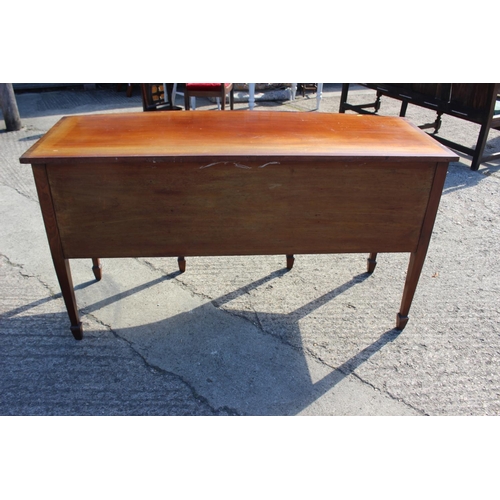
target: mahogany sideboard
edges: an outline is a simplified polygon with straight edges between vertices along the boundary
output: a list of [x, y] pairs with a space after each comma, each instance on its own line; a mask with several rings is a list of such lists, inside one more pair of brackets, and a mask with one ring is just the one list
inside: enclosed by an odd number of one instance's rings
[[20, 163], [31, 163], [54, 266], [69, 316], [74, 337], [81, 340], [83, 334], [73, 286], [69, 261], [74, 258], [91, 258], [96, 279], [101, 279], [100, 258], [178, 257], [180, 269], [184, 271], [185, 256], [286, 255], [287, 268], [292, 267], [295, 254], [344, 253], [368, 253], [368, 272], [374, 272], [378, 252], [410, 252], [409, 266], [395, 328], [404, 329], [429, 244], [449, 162], [459, 158], [404, 118], [320, 113], [221, 111], [195, 111], [172, 113], [123, 113], [64, 117], [20, 158]]

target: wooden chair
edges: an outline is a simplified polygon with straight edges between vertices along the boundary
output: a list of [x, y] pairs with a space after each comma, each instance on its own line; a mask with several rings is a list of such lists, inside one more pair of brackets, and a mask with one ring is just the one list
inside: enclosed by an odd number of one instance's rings
[[317, 92], [318, 88], [318, 84], [316, 83], [298, 83], [298, 92], [301, 92], [303, 97], [305, 97], [306, 91], [311, 91], [315, 93]]
[[220, 106], [222, 110], [224, 110], [227, 96], [229, 95], [230, 99], [230, 109], [234, 110], [234, 87], [232, 83], [186, 83], [184, 92], [185, 106], [186, 111], [190, 109], [190, 97], [203, 97], [207, 98], [214, 97], [220, 100]]
[[141, 83], [141, 89], [143, 108], [144, 111], [175, 110], [179, 110], [183, 108], [174, 106], [172, 100], [172, 93], [174, 85], [173, 83]]

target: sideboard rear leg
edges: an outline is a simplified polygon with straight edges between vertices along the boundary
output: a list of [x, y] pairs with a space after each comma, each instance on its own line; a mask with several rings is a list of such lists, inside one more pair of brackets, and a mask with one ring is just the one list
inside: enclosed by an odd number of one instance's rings
[[376, 261], [377, 253], [370, 253], [368, 258], [367, 261], [367, 272], [369, 273], [373, 273], [375, 269], [377, 263]]
[[177, 258], [178, 261], [179, 272], [184, 273], [186, 268], [186, 261], [184, 257], [183, 256], [181, 256]]
[[92, 258], [93, 265], [92, 269], [96, 280], [99, 281], [102, 279], [102, 266], [100, 263], [100, 259], [98, 258]]

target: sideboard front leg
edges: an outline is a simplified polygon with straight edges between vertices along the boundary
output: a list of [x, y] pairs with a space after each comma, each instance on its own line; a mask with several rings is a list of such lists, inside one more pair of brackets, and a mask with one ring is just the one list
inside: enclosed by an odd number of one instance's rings
[[54, 266], [62, 294], [71, 323], [71, 330], [73, 335], [76, 340], [81, 340], [83, 336], [82, 324], [81, 324], [77, 307], [69, 262], [64, 256], [60, 238], [58, 226], [48, 178], [46, 165], [40, 164], [33, 164], [32, 168], [41, 208], [43, 218], [46, 229], [48, 241]]
[[396, 329], [400, 330], [404, 329], [409, 319], [408, 315], [416, 289], [424, 262], [426, 253], [426, 249], [424, 250], [411, 253], [401, 304], [399, 313], [397, 314]]
[[367, 272], [369, 273], [373, 273], [375, 269], [377, 263], [376, 261], [377, 253], [370, 253], [368, 258], [367, 261]]
[[83, 331], [77, 307], [76, 300], [70, 267], [68, 259], [60, 259], [56, 257], [53, 257], [54, 266], [68, 314], [71, 324], [70, 328], [73, 335], [76, 340], [81, 340], [83, 337]]
[[419, 241], [414, 252], [411, 253], [408, 268], [400, 309], [397, 316], [396, 327], [399, 330], [403, 330], [408, 321], [408, 315], [414, 295], [424, 263], [426, 256], [444, 184], [446, 178], [448, 163], [437, 163], [432, 187], [426, 212], [423, 223]]
[[409, 319], [409, 317], [407, 316], [402, 316], [401, 313], [399, 313], [397, 314], [396, 325], [396, 329], [400, 331], [402, 331], [405, 327]]
[[289, 270], [293, 268], [294, 262], [295, 259], [293, 254], [287, 254], [286, 257], [286, 266]]
[[93, 265], [92, 270], [94, 274], [96, 280], [99, 281], [102, 279], [102, 266], [100, 263], [100, 259], [98, 258], [92, 258]]

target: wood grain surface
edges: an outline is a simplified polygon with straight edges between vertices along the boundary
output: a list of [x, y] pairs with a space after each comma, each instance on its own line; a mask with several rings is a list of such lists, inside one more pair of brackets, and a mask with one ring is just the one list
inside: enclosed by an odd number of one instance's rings
[[116, 158], [122, 161], [133, 161], [139, 159], [180, 162], [195, 157], [208, 159], [267, 157], [305, 159], [313, 157], [357, 159], [416, 157], [423, 159], [446, 160], [451, 161], [457, 158], [449, 150], [402, 118], [345, 114], [235, 111], [224, 113], [217, 111], [193, 111], [177, 113], [123, 113], [64, 117], [50, 131], [21, 157], [21, 163], [44, 163], [71, 158], [73, 163]]
[[413, 251], [417, 244], [434, 174], [435, 164], [414, 164], [410, 162], [403, 166], [380, 163], [356, 166], [342, 162], [325, 161], [306, 164], [289, 161], [269, 162], [263, 169], [260, 162], [246, 162], [244, 169], [238, 162], [214, 162], [209, 166], [199, 162], [180, 164], [90, 164], [83, 168], [73, 168], [67, 164], [50, 165], [48, 175], [65, 258], [106, 257], [278, 254]]

